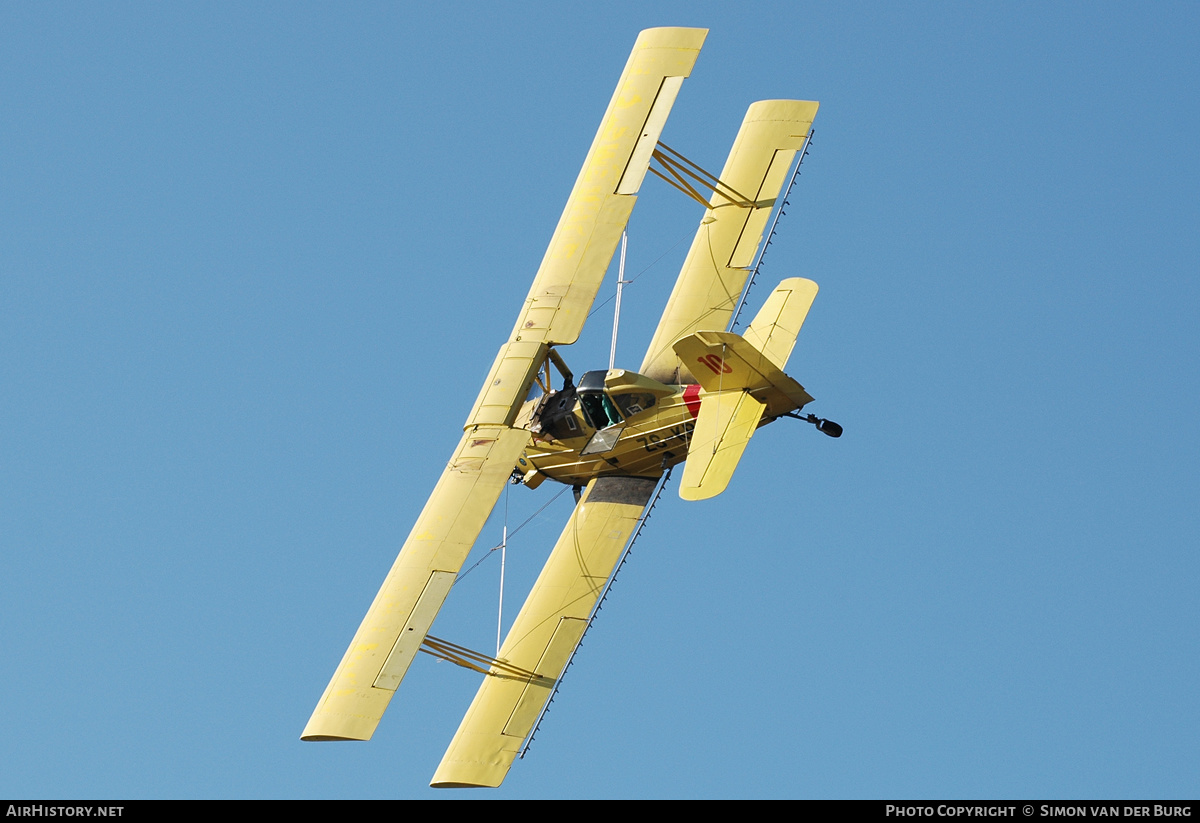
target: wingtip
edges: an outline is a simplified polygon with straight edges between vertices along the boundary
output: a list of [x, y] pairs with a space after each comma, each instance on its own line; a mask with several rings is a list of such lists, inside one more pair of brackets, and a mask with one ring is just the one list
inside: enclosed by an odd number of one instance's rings
[[692, 502], [709, 499], [718, 495], [724, 491], [727, 485], [723, 485], [719, 488], [715, 488], [713, 483], [706, 486], [698, 486], [694, 487], [681, 485], [679, 488], [679, 494], [680, 498], [686, 501]]
[[497, 788], [499, 784], [491, 785], [480, 783], [469, 783], [445, 781], [435, 781], [430, 783], [430, 788], [441, 789]]
[[642, 47], [658, 47], [689, 48], [698, 49], [702, 47], [709, 31], [707, 28], [672, 27], [657, 27], [645, 29], [640, 32], [635, 45]]

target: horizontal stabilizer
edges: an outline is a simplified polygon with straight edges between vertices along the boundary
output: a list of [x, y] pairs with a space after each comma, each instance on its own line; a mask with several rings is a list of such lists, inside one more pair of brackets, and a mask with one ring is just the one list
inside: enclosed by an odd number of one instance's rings
[[725, 490], [748, 443], [762, 417], [765, 405], [743, 390], [733, 389], [704, 395], [693, 432], [679, 493], [683, 500], [698, 500], [711, 498]]
[[673, 348], [681, 361], [688, 364], [706, 393], [721, 393], [731, 390], [745, 390], [766, 406], [765, 414], [769, 419], [801, 408], [813, 399], [798, 382], [785, 374], [765, 355], [735, 332], [697, 332], [677, 342]]
[[782, 372], [817, 290], [815, 282], [795, 277], [780, 284], [749, 327], [745, 338], [732, 332], [696, 332], [676, 342], [673, 348], [678, 358], [696, 377], [704, 391], [688, 451], [679, 495], [686, 500], [706, 499], [720, 494], [727, 486], [748, 443], [765, 415], [768, 420], [801, 408], [813, 399], [800, 384]]

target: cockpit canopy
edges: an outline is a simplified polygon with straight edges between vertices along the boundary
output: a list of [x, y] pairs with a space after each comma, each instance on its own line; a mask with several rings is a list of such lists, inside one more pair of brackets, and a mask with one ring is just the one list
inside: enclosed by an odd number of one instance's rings
[[603, 429], [635, 416], [653, 407], [659, 397], [672, 395], [674, 389], [634, 373], [623, 370], [597, 370], [584, 373], [577, 386], [578, 395], [586, 419], [589, 425], [596, 429]]
[[577, 387], [578, 395], [586, 420], [592, 428], [603, 429], [623, 421], [623, 416], [619, 413], [613, 400], [606, 391], [604, 383], [607, 372], [603, 370], [584, 372]]

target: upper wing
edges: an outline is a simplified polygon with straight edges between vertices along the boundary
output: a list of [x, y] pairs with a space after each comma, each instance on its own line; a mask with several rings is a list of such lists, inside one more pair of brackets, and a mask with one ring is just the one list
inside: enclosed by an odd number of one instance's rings
[[573, 342], [577, 338], [633, 204], [652, 152], [682, 80], [690, 71], [706, 34], [704, 29], [652, 29], [640, 34], [509, 341], [501, 348], [464, 427], [464, 435], [319, 702], [302, 735], [302, 740], [369, 739], [421, 644], [529, 438], [529, 433], [511, 425], [551, 345]]
[[641, 31], [562, 215], [513, 332], [513, 339], [544, 341], [551, 344], [570, 344], [577, 340], [631, 211], [654, 149], [683, 79], [689, 75], [707, 33], [706, 29], [660, 28]]
[[575, 509], [532, 590], [505, 639], [497, 659], [533, 673], [536, 677], [516, 676], [495, 666], [485, 679], [431, 781], [434, 787], [499, 786], [529, 734], [581, 639], [597, 601], [622, 554], [658, 483], [651, 478], [607, 477], [593, 480]]
[[703, 330], [725, 330], [735, 309], [767, 223], [798, 149], [802, 148], [818, 108], [817, 102], [777, 100], [756, 102], [750, 106], [720, 177], [722, 183], [751, 199], [751, 205], [741, 205], [718, 193], [704, 216], [639, 373], [668, 384], [696, 382], [687, 366], [676, 357], [672, 344], [686, 335]]

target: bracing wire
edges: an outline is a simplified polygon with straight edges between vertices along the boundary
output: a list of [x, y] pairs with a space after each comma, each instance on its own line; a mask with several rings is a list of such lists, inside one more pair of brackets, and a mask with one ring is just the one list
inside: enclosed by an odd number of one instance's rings
[[[509, 531], [507, 536], [511, 538], [513, 536], [536, 518], [560, 497], [565, 492], [571, 487], [565, 486], [541, 507], [513, 530]], [[455, 581], [456, 584], [485, 561], [489, 557], [495, 552], [501, 549], [501, 544], [497, 544], [486, 551], [481, 558], [477, 561], [469, 568], [464, 571], [460, 572]]]
[[[689, 228], [682, 236], [657, 258], [631, 278], [625, 281], [626, 285], [630, 285], [651, 269], [655, 267], [662, 259], [672, 252], [689, 236], [695, 233], [694, 229]], [[615, 292], [598, 304], [594, 304], [588, 316], [589, 318], [598, 311], [603, 308], [610, 302], [615, 299]]]

